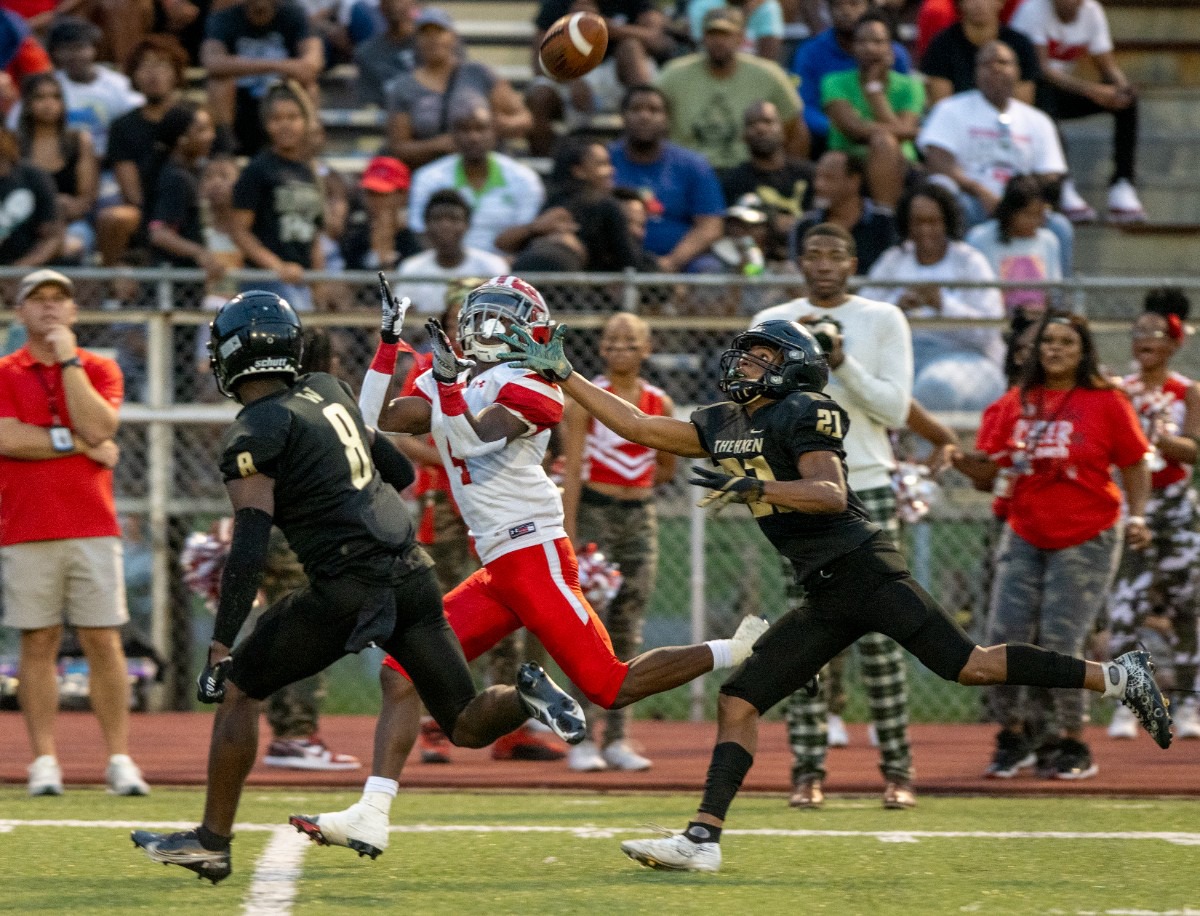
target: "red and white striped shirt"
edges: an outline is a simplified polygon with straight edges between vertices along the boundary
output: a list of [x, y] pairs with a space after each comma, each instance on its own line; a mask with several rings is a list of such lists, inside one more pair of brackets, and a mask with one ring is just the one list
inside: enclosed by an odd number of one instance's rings
[[[592, 418], [585, 444], [583, 481], [649, 489], [653, 486], [657, 459], [657, 450], [626, 440]], [[654, 416], [667, 416], [666, 394], [659, 388], [639, 379], [641, 393], [636, 406], [646, 414]], [[592, 381], [600, 388], [611, 392], [611, 382], [604, 376], [598, 376]]]

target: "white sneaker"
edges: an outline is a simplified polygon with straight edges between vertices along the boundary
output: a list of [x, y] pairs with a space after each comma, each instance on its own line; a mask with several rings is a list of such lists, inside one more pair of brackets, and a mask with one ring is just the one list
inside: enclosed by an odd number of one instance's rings
[[1174, 717], [1175, 737], [1182, 739], [1195, 739], [1200, 738], [1200, 711], [1195, 704], [1186, 704], [1179, 707]]
[[1135, 714], [1125, 706], [1118, 706], [1115, 710], [1107, 733], [1109, 737], [1114, 739], [1129, 740], [1135, 739], [1140, 728]]
[[1125, 179], [1120, 179], [1110, 186], [1107, 205], [1107, 217], [1110, 222], [1121, 224], [1141, 223], [1146, 221], [1147, 215], [1132, 183]]
[[721, 858], [720, 843], [695, 843], [682, 834], [676, 834], [665, 838], [646, 840], [630, 840], [621, 842], [621, 849], [627, 856], [644, 865], [657, 869], [714, 873], [720, 870]]
[[848, 746], [850, 742], [847, 729], [843, 720], [839, 715], [830, 713], [827, 717], [827, 745], [830, 747], [843, 747]]
[[150, 788], [144, 779], [141, 771], [128, 755], [114, 755], [110, 758], [106, 773], [106, 779], [108, 786], [108, 793], [121, 796], [146, 796], [150, 794]]
[[739, 665], [749, 657], [756, 642], [769, 628], [770, 624], [765, 618], [755, 615], [748, 615], [743, 618], [731, 639], [732, 647], [732, 662], [734, 666]]
[[625, 771], [641, 771], [648, 770], [652, 765], [652, 761], [633, 750], [628, 741], [621, 740], [606, 746], [603, 750], [603, 759], [610, 768]]
[[878, 733], [874, 723], [869, 723], [867, 729], [868, 742], [871, 747], [876, 748], [879, 746]]
[[388, 833], [389, 819], [387, 811], [372, 804], [366, 800], [361, 800], [342, 811], [322, 814], [314, 816], [296, 815], [289, 817], [289, 823], [318, 845], [344, 846], [358, 852], [359, 856], [369, 856], [373, 860], [387, 848], [389, 839]]
[[1096, 211], [1081, 196], [1075, 186], [1072, 179], [1067, 178], [1063, 183], [1061, 191], [1059, 206], [1064, 215], [1073, 223], [1087, 223], [1096, 221], [1097, 217]]
[[594, 741], [590, 740], [585, 740], [569, 748], [567, 759], [567, 763], [569, 770], [577, 772], [598, 772], [608, 769], [608, 764]]
[[58, 796], [63, 794], [62, 776], [60, 767], [54, 755], [42, 755], [35, 759], [28, 767], [28, 795], [33, 796]]

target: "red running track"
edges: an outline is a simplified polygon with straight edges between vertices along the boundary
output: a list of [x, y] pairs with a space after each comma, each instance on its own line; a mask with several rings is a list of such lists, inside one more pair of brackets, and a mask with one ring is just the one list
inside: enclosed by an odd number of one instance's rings
[[[1149, 795], [1200, 796], [1200, 740], [1179, 741], [1163, 752], [1144, 734], [1133, 741], [1113, 741], [1097, 726], [1086, 735], [1100, 769], [1096, 778], [1075, 782], [1038, 779], [1027, 774], [1006, 781], [981, 777], [992, 753], [994, 726], [972, 725], [913, 725], [911, 731], [919, 794], [1060, 795]], [[421, 764], [414, 755], [401, 783], [412, 788], [558, 788], [623, 791], [635, 790], [700, 792], [716, 730], [714, 723], [634, 721], [630, 737], [655, 764], [642, 773], [571, 773], [563, 762], [492, 761], [489, 751], [454, 749], [452, 764]], [[131, 725], [131, 753], [152, 785], [203, 785], [212, 715], [204, 713], [134, 714]], [[58, 755], [67, 785], [101, 785], [106, 761], [98, 725], [90, 713], [61, 713], [57, 722]], [[851, 747], [830, 750], [826, 790], [835, 793], [876, 793], [882, 790], [877, 751], [868, 745], [865, 725], [850, 725]], [[749, 791], [790, 792], [790, 755], [783, 723], [769, 722], [762, 725], [759, 751], [745, 786]], [[285, 770], [263, 766], [260, 760], [270, 734], [264, 720], [260, 733], [260, 759], [249, 779], [251, 786], [359, 787], [368, 769], [330, 773]], [[31, 755], [21, 714], [3, 711], [0, 717], [0, 784], [23, 784]], [[357, 755], [368, 763], [374, 719], [367, 716], [324, 716], [322, 736], [336, 750]]]

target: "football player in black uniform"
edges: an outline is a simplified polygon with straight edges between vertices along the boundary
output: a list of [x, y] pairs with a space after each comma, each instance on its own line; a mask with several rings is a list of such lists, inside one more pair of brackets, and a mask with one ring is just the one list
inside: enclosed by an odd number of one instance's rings
[[604, 424], [627, 440], [687, 457], [712, 459], [720, 470], [697, 467], [691, 483], [713, 490], [700, 505], [747, 504], [770, 543], [790, 561], [810, 600], [807, 606], [787, 612], [758, 640], [751, 655], [720, 689], [717, 738], [699, 811], [684, 833], [661, 839], [622, 842], [623, 852], [653, 868], [714, 872], [721, 866], [720, 834], [728, 809], [753, 761], [759, 716], [813, 678], [825, 663], [864, 634], [875, 630], [891, 637], [941, 677], [967, 685], [1010, 684], [1087, 689], [1123, 700], [1164, 749], [1171, 741], [1171, 720], [1145, 652], [1131, 652], [1110, 663], [1088, 662], [1029, 645], [977, 646], [912, 577], [894, 544], [867, 516], [855, 494], [847, 487], [842, 441], [847, 428], [847, 414], [822, 392], [828, 380], [827, 359], [813, 336], [797, 322], [766, 321], [737, 336], [722, 358], [720, 387], [732, 400], [696, 410], [689, 422], [644, 414], [633, 405], [593, 385], [573, 370], [563, 351], [561, 326], [547, 344], [538, 344], [516, 329], [507, 339], [514, 352], [503, 356], [562, 384], [562, 389]]
[[[443, 615], [440, 592], [428, 556], [414, 541], [412, 522], [397, 492], [415, 479], [411, 465], [386, 438], [365, 426], [349, 386], [325, 373], [298, 374], [302, 348], [300, 320], [289, 304], [274, 293], [252, 290], [225, 303], [211, 324], [210, 358], [220, 391], [245, 405], [225, 437], [221, 468], [235, 514], [233, 541], [222, 577], [220, 598], [208, 660], [198, 680], [198, 700], [220, 705], [212, 728], [204, 818], [196, 829], [169, 834], [135, 831], [131, 839], [155, 861], [183, 866], [216, 883], [231, 873], [230, 839], [242, 787], [256, 757], [261, 702], [279, 688], [319, 672], [348, 653], [376, 644], [403, 664], [430, 713], [455, 744], [481, 748], [537, 714], [554, 729], [560, 725], [546, 711], [556, 703], [576, 705], [535, 666], [525, 666], [518, 676], [519, 687], [497, 686], [477, 694], [460, 645]], [[252, 633], [230, 651], [260, 589], [272, 523], [281, 529], [304, 567], [310, 585], [290, 593], [264, 613]], [[388, 805], [396, 790], [395, 780], [382, 780], [375, 793]], [[360, 843], [359, 853], [374, 856], [380, 851]]]

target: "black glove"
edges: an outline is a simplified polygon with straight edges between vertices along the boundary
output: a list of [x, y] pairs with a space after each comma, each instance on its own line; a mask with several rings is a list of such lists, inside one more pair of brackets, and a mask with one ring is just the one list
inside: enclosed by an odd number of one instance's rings
[[431, 369], [435, 381], [445, 384], [454, 384], [461, 373], [474, 367], [476, 362], [458, 356], [438, 319], [429, 319], [425, 326], [430, 338], [433, 358]]
[[756, 502], [762, 498], [764, 490], [763, 482], [753, 477], [728, 475], [702, 466], [694, 466], [689, 482], [694, 485], [703, 487], [716, 491], [705, 496], [697, 505], [702, 508], [713, 506], [720, 508], [733, 501], [747, 503]]
[[221, 703], [225, 696], [225, 681], [233, 658], [228, 656], [212, 665], [206, 664], [197, 679], [197, 699], [202, 703], [208, 704]]
[[378, 272], [380, 292], [381, 314], [381, 338], [384, 343], [393, 344], [398, 343], [406, 312], [412, 303], [408, 297], [404, 297], [397, 301], [394, 296], [383, 271]]

